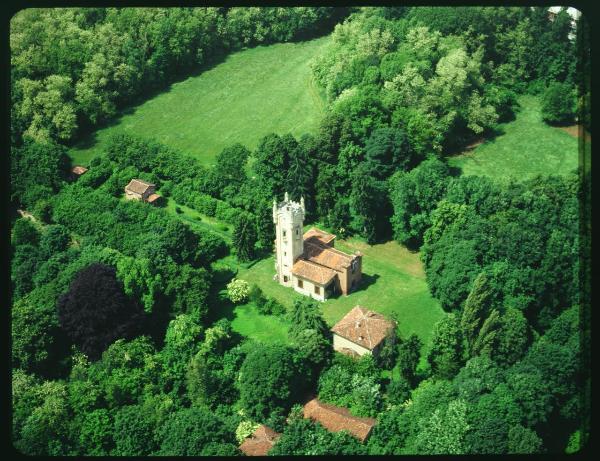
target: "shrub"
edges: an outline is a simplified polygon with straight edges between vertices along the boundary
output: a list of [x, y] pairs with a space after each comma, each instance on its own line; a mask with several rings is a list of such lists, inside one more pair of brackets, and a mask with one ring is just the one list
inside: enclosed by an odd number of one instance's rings
[[554, 82], [547, 87], [542, 96], [541, 107], [543, 121], [549, 124], [560, 124], [569, 123], [574, 120], [575, 112], [575, 101], [573, 88], [566, 83]]
[[176, 206], [175, 208], [175, 212], [178, 214], [182, 214], [183, 212], [179, 206]]
[[249, 285], [245, 280], [233, 278], [227, 286], [227, 296], [233, 303], [238, 304], [245, 302], [248, 298], [250, 290]]

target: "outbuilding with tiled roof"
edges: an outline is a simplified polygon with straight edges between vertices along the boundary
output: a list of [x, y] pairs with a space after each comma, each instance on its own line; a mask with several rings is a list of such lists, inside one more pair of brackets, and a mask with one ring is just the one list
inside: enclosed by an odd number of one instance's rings
[[372, 418], [357, 417], [352, 415], [348, 409], [324, 403], [315, 398], [305, 404], [303, 408], [303, 416], [319, 423], [326, 429], [331, 432], [347, 431], [361, 442], [365, 442], [369, 436], [373, 427], [377, 421]]
[[132, 179], [125, 188], [125, 198], [129, 200], [138, 200], [148, 202], [153, 202], [161, 196], [155, 193], [155, 185], [139, 179]]
[[332, 327], [334, 350], [351, 355], [357, 354], [360, 355], [367, 353], [377, 354], [384, 340], [395, 327], [395, 323], [378, 313], [369, 310], [361, 306], [356, 306]]

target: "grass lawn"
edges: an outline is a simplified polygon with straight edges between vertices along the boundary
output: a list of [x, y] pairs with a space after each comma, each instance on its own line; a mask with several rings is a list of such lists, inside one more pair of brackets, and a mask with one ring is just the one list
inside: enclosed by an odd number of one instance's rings
[[252, 48], [229, 55], [225, 61], [202, 73], [171, 85], [167, 90], [137, 106], [127, 109], [108, 126], [98, 130], [69, 150], [75, 164], [87, 165], [91, 159], [101, 153], [109, 137], [115, 133], [124, 132], [156, 140], [195, 157], [204, 164], [211, 164], [214, 158], [224, 147], [239, 142], [252, 149], [256, 146], [260, 138], [273, 131], [279, 134], [291, 133], [296, 136], [315, 131], [323, 111], [323, 101], [311, 77], [309, 63], [323, 48], [329, 38], [324, 37], [306, 42], [277, 44]]
[[471, 151], [449, 158], [449, 165], [461, 168], [463, 174], [472, 175], [483, 175], [495, 178], [504, 178], [513, 177], [519, 179], [526, 179], [539, 174], [565, 174], [578, 167], [578, 142], [577, 138], [560, 129], [546, 125], [541, 119], [540, 104], [538, 97], [526, 95], [519, 99], [521, 107], [515, 120], [501, 125], [502, 134], [481, 144]]
[[[207, 229], [218, 234], [222, 237], [229, 243], [231, 242], [233, 231], [233, 226], [218, 220], [212, 217], [207, 216], [195, 210], [184, 205], [178, 204], [170, 198], [166, 198], [166, 203], [165, 210], [169, 213], [177, 217], [190, 226], [202, 230]], [[176, 210], [177, 206], [181, 210], [180, 214]]]

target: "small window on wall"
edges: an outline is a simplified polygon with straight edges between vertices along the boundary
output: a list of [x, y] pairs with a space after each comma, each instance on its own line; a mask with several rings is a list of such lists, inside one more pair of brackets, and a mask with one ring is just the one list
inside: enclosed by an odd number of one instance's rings
[[298, 237], [299, 233], [299, 229], [297, 226], [295, 230], [296, 230], [296, 234]]
[[286, 232], [284, 229], [282, 232], [282, 236], [285, 237], [286, 237]]
[[320, 288], [319, 286], [315, 286], [314, 289], [315, 294], [320, 294]]
[[303, 282], [302, 280], [298, 280], [297, 286], [300, 288], [303, 288]]
[[286, 276], [282, 277], [284, 278], [284, 282], [287, 282], [288, 281], [288, 277]]

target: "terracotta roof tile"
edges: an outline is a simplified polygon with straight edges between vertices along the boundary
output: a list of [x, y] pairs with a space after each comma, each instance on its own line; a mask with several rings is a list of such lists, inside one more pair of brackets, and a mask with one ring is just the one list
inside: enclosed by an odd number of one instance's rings
[[246, 456], [266, 456], [269, 451], [273, 446], [281, 434], [277, 433], [267, 426], [260, 425], [250, 437], [246, 438], [239, 448]]
[[372, 350], [386, 337], [390, 329], [394, 327], [394, 323], [383, 316], [377, 313], [360, 306], [355, 306], [351, 311], [332, 327], [331, 331], [355, 343]]
[[352, 435], [363, 442], [367, 439], [373, 427], [377, 421], [372, 418], [362, 418], [351, 415], [348, 409], [339, 407], [321, 402], [315, 398], [306, 403], [303, 410], [304, 417], [309, 418], [319, 423], [328, 430], [332, 432], [336, 432], [346, 430]]
[[153, 187], [156, 185], [137, 179], [132, 179], [128, 185], [127, 185], [125, 189], [138, 194], [142, 194], [146, 192], [149, 187]]
[[327, 284], [336, 274], [332, 269], [302, 259], [298, 259], [294, 264], [292, 268], [292, 273], [297, 276], [318, 284], [323, 285]]
[[161, 197], [159, 194], [154, 193], [149, 196], [147, 200], [148, 203], [151, 203], [155, 201]]
[[305, 233], [304, 232], [303, 238], [305, 242], [318, 243], [325, 244], [323, 245], [328, 245], [334, 240], [336, 236], [334, 235], [313, 227]]
[[349, 255], [334, 248], [323, 245], [317, 244], [308, 241], [304, 241], [304, 247], [305, 259], [329, 268], [340, 271], [349, 266], [354, 258], [354, 256]]
[[82, 166], [74, 166], [71, 170], [72, 173], [76, 175], [81, 175], [88, 171], [88, 169]]

